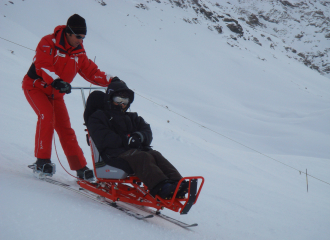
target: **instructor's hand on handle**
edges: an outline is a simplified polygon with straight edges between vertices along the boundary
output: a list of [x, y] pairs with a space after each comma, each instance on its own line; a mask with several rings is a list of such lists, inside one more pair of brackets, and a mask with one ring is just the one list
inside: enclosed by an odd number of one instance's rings
[[51, 86], [57, 90], [59, 90], [60, 93], [64, 93], [68, 94], [71, 93], [71, 86], [70, 84], [66, 82], [61, 79], [57, 78], [59, 79], [55, 79], [51, 84]]

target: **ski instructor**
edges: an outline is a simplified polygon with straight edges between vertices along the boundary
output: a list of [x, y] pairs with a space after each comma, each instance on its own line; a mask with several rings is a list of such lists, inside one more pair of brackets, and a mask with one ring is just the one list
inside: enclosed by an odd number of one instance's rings
[[88, 59], [83, 44], [83, 40], [87, 33], [87, 29], [85, 19], [77, 14], [73, 14], [67, 21], [67, 25], [61, 25], [56, 27], [53, 34], [44, 36], [38, 44], [33, 62], [22, 82], [22, 87], [27, 100], [37, 115], [38, 119], [36, 128], [35, 143], [35, 153], [37, 169], [47, 173], [53, 173], [53, 168], [51, 164], [51, 155], [53, 134], [55, 129], [59, 137], [61, 144], [70, 166], [71, 170], [76, 170], [78, 178], [89, 178], [93, 177], [93, 171], [88, 168], [86, 160], [80, 147], [79, 147], [75, 133], [71, 126], [70, 120], [64, 100], [64, 95], [71, 93], [71, 85], [70, 85], [77, 73], [90, 83], [101, 86], [108, 86], [111, 81], [119, 81], [119, 78], [114, 77], [99, 70], [96, 64]]

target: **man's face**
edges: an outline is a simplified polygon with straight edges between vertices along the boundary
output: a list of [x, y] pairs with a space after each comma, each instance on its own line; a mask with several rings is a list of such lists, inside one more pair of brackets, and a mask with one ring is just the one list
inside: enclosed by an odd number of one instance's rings
[[[72, 34], [66, 33], [67, 40], [70, 45], [75, 48], [79, 46], [83, 41], [84, 40], [82, 39], [86, 36], [82, 34], [77, 34], [77, 36], [75, 34]], [[80, 39], [79, 39], [76, 37], [79, 36], [83, 38]]]
[[113, 104], [115, 105], [119, 105], [123, 108], [121, 109], [125, 109], [127, 106], [129, 102], [129, 98], [125, 96], [121, 96], [117, 95], [118, 96], [114, 96], [113, 99]]
[[128, 106], [122, 103], [119, 103], [113, 102], [114, 105], [119, 105], [123, 108], [121, 109], [124, 109]]

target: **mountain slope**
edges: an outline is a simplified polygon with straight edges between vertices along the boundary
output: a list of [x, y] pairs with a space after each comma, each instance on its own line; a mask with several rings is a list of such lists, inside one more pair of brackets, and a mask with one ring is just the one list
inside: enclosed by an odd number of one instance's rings
[[[0, 239], [7, 239], [75, 239], [106, 238], [127, 239], [301, 239], [327, 239], [329, 235], [329, 217], [330, 178], [329, 174], [330, 106], [329, 79], [282, 53], [282, 48], [263, 47], [253, 41], [243, 40], [248, 35], [259, 36], [261, 28], [247, 28], [235, 12], [243, 6], [229, 0], [233, 8], [230, 13], [248, 32], [240, 38], [223, 25], [223, 35], [208, 29], [209, 20], [198, 24], [190, 24], [183, 20], [196, 18], [196, 12], [176, 5], [174, 1], [107, 1], [105, 7], [93, 0], [67, 1], [9, 1], [0, 0], [1, 33], [0, 56], [0, 125], [1, 129], [0, 142], [0, 203]], [[41, 37], [52, 32], [55, 26], [66, 23], [67, 18], [76, 12], [87, 20], [88, 33], [84, 43], [89, 58], [96, 61], [100, 68], [122, 78], [137, 94], [131, 111], [138, 111], [151, 125], [154, 136], [153, 147], [163, 153], [178, 169], [184, 176], [203, 175], [206, 181], [199, 200], [186, 217], [166, 210], [166, 214], [186, 222], [198, 222], [199, 226], [190, 232], [157, 220], [137, 221], [113, 209], [106, 208], [80, 196], [34, 178], [27, 165], [35, 161], [33, 150], [36, 116], [27, 102], [21, 89], [21, 80], [31, 64], [36, 46]], [[80, 144], [91, 168], [90, 150], [86, 143], [82, 116], [83, 108], [80, 91], [74, 91], [65, 97], [72, 123]], [[75, 184], [74, 179], [63, 170], [58, 161], [71, 173], [57, 138], [55, 140], [59, 161], [54, 148], [51, 160], [58, 166], [54, 178], [70, 184]], [[90, 86], [78, 75], [72, 86]], [[281, 39], [264, 33], [266, 37], [258, 39], [265, 47], [268, 36], [280, 43]], [[308, 194], [306, 190], [306, 168], [308, 172]], [[149, 10], [136, 7], [139, 3], [147, 6]], [[211, 3], [208, 8], [222, 9]], [[265, 7], [264, 12], [271, 10]]]
[[[329, 55], [330, 27], [330, 1], [318, 1], [304, 0], [294, 1], [254, 0], [208, 1], [182, 0], [178, 1], [168, 0], [164, 0], [163, 4], [170, 4], [174, 7], [178, 7], [184, 9], [182, 20], [191, 24], [198, 24], [203, 25], [210, 30], [222, 35], [227, 39], [229, 45], [243, 49], [244, 45], [243, 41], [251, 41], [263, 48], [264, 51], [270, 50], [276, 57], [278, 53], [297, 60], [307, 66], [329, 77], [330, 69]], [[162, 1], [155, 0], [151, 1], [147, 1], [147, 4], [137, 4], [135, 7], [146, 10], [151, 10]]]

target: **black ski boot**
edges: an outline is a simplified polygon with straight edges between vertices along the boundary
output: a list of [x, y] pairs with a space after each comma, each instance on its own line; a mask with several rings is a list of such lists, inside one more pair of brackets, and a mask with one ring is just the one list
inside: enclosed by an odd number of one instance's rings
[[40, 178], [44, 178], [47, 176], [52, 177], [55, 173], [56, 170], [54, 162], [52, 164], [50, 159], [43, 159], [37, 158], [37, 160], [34, 164], [30, 165], [27, 166], [32, 169], [35, 176], [36, 177], [42, 179]]
[[93, 170], [90, 169], [86, 166], [78, 170], [76, 170], [77, 174], [77, 177], [84, 180], [90, 180], [94, 178], [94, 175]]
[[36, 164], [37, 170], [38, 170], [44, 173], [49, 173], [50, 175], [53, 171], [53, 167], [51, 163], [51, 160], [49, 159], [40, 159], [38, 158], [35, 164]]
[[165, 183], [160, 189], [157, 194], [158, 195], [162, 198], [166, 200], [168, 200], [172, 199], [174, 193], [177, 186], [177, 182], [175, 183]]
[[187, 194], [189, 186], [189, 182], [185, 180], [181, 182], [178, 192], [176, 196], [176, 198], [182, 199], [185, 198], [186, 193]]

